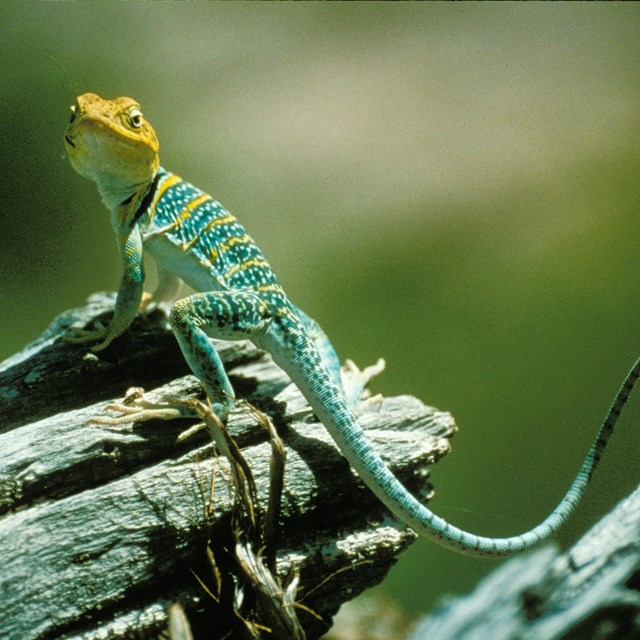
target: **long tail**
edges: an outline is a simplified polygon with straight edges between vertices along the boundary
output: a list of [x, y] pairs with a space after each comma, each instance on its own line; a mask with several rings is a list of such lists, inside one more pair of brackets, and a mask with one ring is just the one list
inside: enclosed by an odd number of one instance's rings
[[314, 347], [303, 332], [291, 326], [286, 358], [274, 353], [275, 360], [292, 378], [332, 436], [343, 454], [364, 482], [391, 512], [421, 535], [458, 552], [478, 556], [504, 556], [514, 554], [530, 548], [547, 539], [566, 521], [581, 499], [625, 405], [640, 375], [640, 359], [637, 360], [625, 378], [598, 433], [585, 458], [575, 479], [566, 494], [550, 515], [537, 526], [520, 535], [504, 538], [483, 537], [459, 529], [438, 516], [413, 497], [391, 472], [378, 454], [350, 411], [340, 391], [323, 365]]

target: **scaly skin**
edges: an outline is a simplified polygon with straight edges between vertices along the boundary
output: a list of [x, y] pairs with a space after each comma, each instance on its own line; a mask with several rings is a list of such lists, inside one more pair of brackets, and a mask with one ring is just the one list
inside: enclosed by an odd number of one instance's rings
[[[300, 389], [345, 456], [369, 488], [399, 518], [422, 535], [463, 553], [484, 556], [513, 554], [532, 547], [547, 538], [564, 523], [581, 498], [632, 389], [640, 374], [640, 359], [629, 372], [570, 489], [554, 511], [543, 522], [524, 534], [507, 538], [488, 538], [465, 532], [444, 521], [415, 499], [390, 472], [358, 425], [354, 411], [367, 380], [382, 368], [381, 364], [362, 373], [348, 389], [341, 380], [339, 360], [323, 329], [289, 300], [259, 248], [236, 219], [207, 194], [159, 166], [157, 134], [141, 113], [140, 105], [130, 98], [105, 100], [92, 93], [77, 97], [65, 135], [65, 147], [75, 171], [95, 182], [106, 206], [110, 209], [123, 266], [113, 319], [108, 328], [82, 332], [71, 338], [77, 341], [100, 340], [94, 350], [103, 349], [128, 328], [143, 302], [143, 246], [157, 260], [161, 282], [152, 299], [158, 301], [170, 298], [180, 278], [199, 292], [177, 302], [171, 310], [170, 321], [184, 357], [204, 387], [216, 415], [224, 421], [234, 402], [234, 392], [210, 338], [249, 339], [267, 351]], [[137, 408], [128, 407], [119, 422], [176, 416], [179, 412], [160, 412], [141, 401]]]

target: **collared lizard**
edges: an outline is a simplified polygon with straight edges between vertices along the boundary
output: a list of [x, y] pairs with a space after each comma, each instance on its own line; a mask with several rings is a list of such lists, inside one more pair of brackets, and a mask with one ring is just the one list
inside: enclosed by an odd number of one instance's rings
[[[107, 101], [90, 92], [77, 98], [64, 137], [66, 150], [74, 170], [95, 182], [104, 204], [110, 211], [123, 266], [113, 319], [108, 327], [77, 332], [71, 339], [78, 341], [101, 340], [92, 350], [101, 351], [126, 330], [140, 309], [150, 300], [143, 296], [143, 246], [158, 263], [159, 285], [151, 300], [155, 302], [171, 299], [181, 279], [198, 292], [174, 303], [168, 318], [188, 365], [201, 382], [217, 418], [225, 420], [234, 402], [234, 392], [210, 338], [247, 339], [268, 352], [299, 388], [344, 455], [368, 487], [400, 519], [424, 536], [463, 553], [484, 556], [513, 554], [529, 548], [547, 538], [564, 523], [581, 498], [632, 389], [640, 374], [640, 359], [629, 372], [570, 489], [552, 513], [539, 525], [520, 535], [504, 538], [491, 538], [468, 533], [446, 522], [413, 497], [389, 470], [357, 423], [356, 411], [364, 385], [383, 365], [353, 374], [354, 383], [348, 386], [341, 380], [339, 358], [320, 326], [290, 301], [259, 248], [236, 219], [212, 197], [159, 165], [157, 136], [134, 99], [122, 97]], [[180, 415], [180, 409], [156, 410], [143, 403], [115, 421], [133, 421]]]

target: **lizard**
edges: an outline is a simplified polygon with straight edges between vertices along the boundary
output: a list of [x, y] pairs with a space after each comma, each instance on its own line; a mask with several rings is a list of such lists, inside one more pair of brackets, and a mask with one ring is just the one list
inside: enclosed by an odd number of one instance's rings
[[[158, 137], [136, 101], [128, 97], [107, 100], [88, 92], [76, 98], [64, 136], [64, 145], [73, 169], [95, 182], [103, 203], [110, 211], [122, 263], [122, 274], [110, 325], [78, 330], [68, 339], [78, 342], [100, 341], [92, 349], [99, 352], [126, 331], [140, 309], [149, 304], [171, 300], [182, 279], [196, 292], [173, 303], [168, 318], [185, 360], [202, 385], [215, 415], [224, 422], [236, 398], [211, 338], [234, 340], [247, 339], [268, 353], [298, 387], [347, 460], [365, 484], [395, 516], [423, 536], [459, 552], [480, 556], [507, 556], [526, 550], [550, 537], [567, 519], [581, 498], [640, 373], [640, 358], [629, 371], [571, 486], [556, 508], [539, 524], [522, 534], [501, 538], [486, 537], [467, 532], [442, 519], [414, 497], [390, 471], [357, 422], [359, 396], [370, 378], [383, 368], [383, 362], [357, 373], [350, 387], [341, 379], [339, 359], [330, 341], [318, 323], [291, 302], [260, 249], [233, 215], [206, 193], [159, 165]], [[128, 422], [180, 416], [182, 409], [160, 410], [141, 403], [113, 421]], [[144, 293], [143, 247], [158, 264], [159, 284], [152, 297]]]

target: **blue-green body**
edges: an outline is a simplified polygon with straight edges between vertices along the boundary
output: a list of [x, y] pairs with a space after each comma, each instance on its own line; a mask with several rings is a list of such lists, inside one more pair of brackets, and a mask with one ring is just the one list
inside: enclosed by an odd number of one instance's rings
[[551, 515], [537, 527], [521, 535], [502, 539], [482, 537], [458, 529], [437, 516], [415, 499], [393, 475], [376, 452], [358, 424], [354, 412], [359, 401], [362, 385], [345, 392], [341, 382], [339, 361], [331, 344], [318, 325], [290, 302], [261, 252], [234, 217], [205, 193], [160, 167], [138, 207], [127, 213], [126, 202], [112, 210], [113, 223], [120, 242], [124, 268], [115, 314], [107, 341], [117, 336], [126, 328], [137, 311], [142, 294], [142, 246], [155, 257], [160, 269], [160, 286], [154, 297], [160, 299], [173, 291], [175, 275], [200, 292], [176, 302], [172, 309], [170, 321], [185, 358], [194, 373], [201, 380], [218, 418], [225, 419], [234, 401], [234, 393], [210, 338], [239, 339], [249, 338], [259, 347], [267, 350], [301, 390], [348, 460], [366, 484], [394, 514], [424, 536], [465, 553], [480, 555], [506, 555], [527, 549], [550, 536], [566, 519], [581, 497], [623, 406], [640, 372], [640, 362], [631, 370], [569, 491]]

